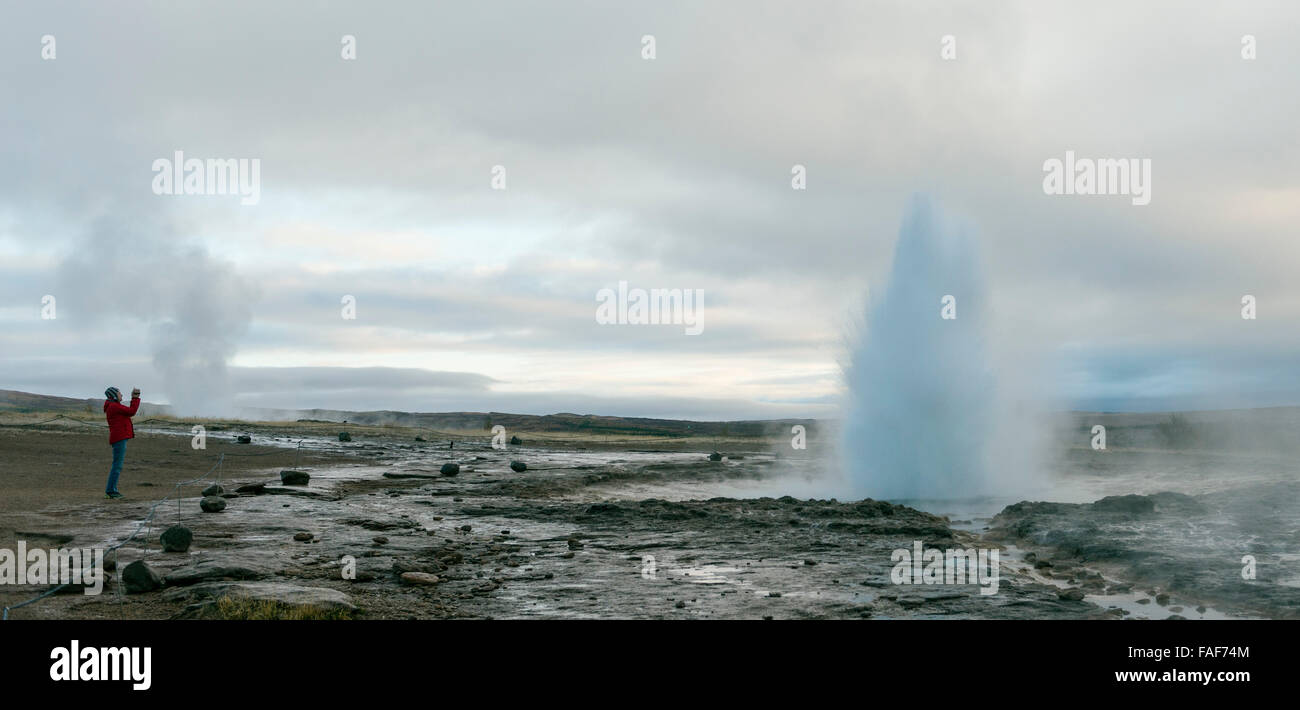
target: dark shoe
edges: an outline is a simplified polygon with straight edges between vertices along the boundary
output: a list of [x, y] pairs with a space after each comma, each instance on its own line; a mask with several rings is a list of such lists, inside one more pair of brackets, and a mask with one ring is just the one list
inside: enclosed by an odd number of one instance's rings
[[119, 492], [113, 492], [105, 494], [105, 498], [110, 499], [122, 499], [126, 497]]

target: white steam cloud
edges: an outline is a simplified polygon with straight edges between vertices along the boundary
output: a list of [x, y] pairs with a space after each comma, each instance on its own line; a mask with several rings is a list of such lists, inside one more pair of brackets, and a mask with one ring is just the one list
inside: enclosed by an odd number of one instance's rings
[[[251, 320], [255, 289], [226, 262], [216, 259], [201, 247], [185, 244], [183, 239], [153, 225], [140, 226], [100, 223], [60, 268], [61, 309], [86, 330], [98, 327], [145, 325], [153, 364], [165, 384], [163, 395], [178, 415], [232, 415], [234, 411], [227, 366]], [[121, 354], [104, 354], [114, 359]], [[125, 390], [131, 384], [119, 384]]]

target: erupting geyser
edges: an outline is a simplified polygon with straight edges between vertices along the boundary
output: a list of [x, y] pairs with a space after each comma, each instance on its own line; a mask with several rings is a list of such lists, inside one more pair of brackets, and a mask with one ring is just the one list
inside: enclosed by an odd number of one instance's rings
[[964, 231], [946, 223], [927, 198], [920, 196], [911, 199], [899, 233], [890, 279], [883, 294], [873, 294], [866, 323], [853, 346], [846, 372], [848, 393], [843, 423], [842, 461], [853, 494], [878, 499], [965, 499], [991, 493], [986, 456], [995, 417], [993, 381], [984, 352], [984, 294], [974, 241]]

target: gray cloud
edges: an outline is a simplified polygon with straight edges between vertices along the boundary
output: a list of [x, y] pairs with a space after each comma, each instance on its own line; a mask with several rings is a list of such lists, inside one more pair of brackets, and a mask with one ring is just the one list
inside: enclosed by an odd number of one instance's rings
[[[0, 29], [0, 150], [0, 348], [39, 371], [24, 379], [62, 390], [79, 388], [62, 363], [90, 363], [139, 381], [159, 352], [209, 371], [288, 365], [339, 373], [301, 385], [344, 394], [352, 368], [478, 372], [494, 384], [444, 404], [564, 402], [582, 377], [597, 378], [610, 406], [706, 413], [705, 401], [734, 412], [742, 402], [832, 402], [847, 328], [888, 266], [906, 194], [927, 189], [978, 232], [990, 290], [989, 324], [1012, 356], [1069, 374], [1057, 396], [1079, 399], [1103, 392], [1108, 407], [1141, 395], [1124, 364], [1133, 361], [1207, 402], [1237, 400], [1215, 382], [1230, 381], [1238, 362], [1203, 357], [1194, 371], [1165, 364], [1221, 343], [1284, 368], [1299, 347], [1300, 293], [1294, 283], [1300, 148], [1290, 137], [1300, 113], [1294, 97], [1300, 49], [1292, 40], [1300, 9], [1248, 2], [1194, 16], [1180, 3], [1004, 4], [992, 13], [981, 3], [562, 3], [494, 2], [465, 5], [310, 3], [192, 5], [71, 3], [12, 7]], [[1041, 162], [1068, 149], [1091, 155], [1152, 157], [1155, 168], [1154, 203], [1046, 197], [1041, 192]], [[669, 328], [608, 328], [595, 325], [593, 293], [620, 280], [648, 286], [705, 289], [706, 333], [687, 339]], [[194, 157], [256, 157], [262, 160], [262, 202], [252, 209], [224, 197], [160, 197], [149, 191], [151, 161], [179, 149]], [[172, 377], [178, 399], [211, 399], [210, 391], [241, 387], [220, 378], [184, 392], [193, 371]], [[1244, 292], [1260, 297], [1260, 319], [1243, 328], [1235, 306]], [[1238, 38], [1249, 31], [1260, 39], [1259, 60], [1241, 61]], [[43, 293], [60, 295], [60, 321], [38, 320]], [[939, 36], [956, 35], [958, 60], [939, 60]], [[489, 169], [507, 166], [510, 190], [489, 190]], [[358, 321], [338, 318], [339, 297], [358, 297]], [[341, 35], [357, 36], [358, 61], [339, 59]], [[790, 167], [808, 167], [808, 191], [790, 190]], [[39, 37], [57, 36], [58, 59], [40, 59]], [[656, 35], [658, 59], [639, 58], [643, 34]], [[124, 279], [135, 284], [132, 296], [94, 290]], [[107, 220], [123, 234], [109, 242], [92, 237]], [[120, 264], [109, 278], [91, 273], [96, 263]]]

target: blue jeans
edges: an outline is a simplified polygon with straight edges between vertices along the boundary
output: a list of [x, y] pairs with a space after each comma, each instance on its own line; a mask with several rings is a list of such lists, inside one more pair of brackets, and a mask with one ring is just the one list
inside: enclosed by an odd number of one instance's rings
[[112, 444], [113, 458], [105, 493], [109, 494], [117, 492], [117, 486], [118, 480], [124, 461], [127, 440], [123, 439]]

